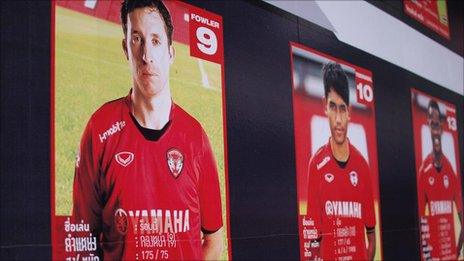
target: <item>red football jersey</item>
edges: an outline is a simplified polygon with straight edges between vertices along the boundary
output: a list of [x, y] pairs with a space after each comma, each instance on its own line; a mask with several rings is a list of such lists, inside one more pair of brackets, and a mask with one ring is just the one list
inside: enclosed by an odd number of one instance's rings
[[[423, 259], [430, 257], [434, 259], [445, 260], [452, 260], [457, 258], [455, 233], [454, 226], [454, 203], [456, 204], [458, 213], [462, 211], [462, 202], [460, 184], [448, 160], [443, 154], [441, 161], [442, 166], [439, 172], [434, 166], [433, 161], [433, 154], [428, 154], [420, 168], [418, 186], [418, 193], [419, 213], [422, 222], [421, 227], [421, 235]], [[428, 209], [428, 215], [426, 215], [426, 209]]]
[[314, 222], [314, 227], [321, 238], [320, 255], [324, 260], [367, 260], [367, 253], [365, 237], [367, 228], [373, 229], [376, 224], [371, 180], [368, 164], [358, 150], [350, 144], [349, 149], [349, 157], [345, 166], [341, 166], [333, 156], [330, 142], [320, 148], [310, 160], [308, 172], [309, 177], [308, 186], [308, 202], [307, 217]]
[[208, 138], [201, 126], [197, 121], [177, 105], [173, 104], [170, 114], [170, 123], [163, 135], [156, 141], [146, 140], [130, 116], [131, 101], [130, 96], [107, 103], [94, 113], [88, 123], [81, 140], [80, 151], [76, 164], [73, 197], [73, 220], [78, 223], [82, 221], [90, 225], [90, 232], [98, 237], [99, 247], [97, 253], [107, 260], [182, 259], [201, 259], [201, 230], [212, 232], [216, 231], [222, 227], [221, 203], [217, 169]]

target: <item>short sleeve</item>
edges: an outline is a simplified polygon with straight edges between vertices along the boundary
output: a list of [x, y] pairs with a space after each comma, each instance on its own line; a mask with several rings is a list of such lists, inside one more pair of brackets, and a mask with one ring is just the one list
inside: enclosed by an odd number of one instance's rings
[[418, 198], [418, 204], [419, 216], [421, 217], [425, 216], [426, 204], [426, 197], [424, 179], [425, 181], [425, 174], [423, 170], [423, 166], [422, 166], [419, 171], [418, 176], [417, 188]]
[[364, 194], [363, 211], [363, 215], [365, 226], [368, 228], [374, 228], [376, 224], [375, 212], [374, 201], [374, 197], [372, 188], [371, 173], [369, 168], [366, 162], [364, 160], [363, 165], [364, 165], [363, 169], [364, 175], [366, 181], [364, 185], [364, 189], [365, 193]]
[[201, 150], [197, 158], [196, 163], [199, 173], [199, 187], [200, 207], [201, 223], [202, 231], [206, 233], [215, 232], [223, 226], [222, 215], [221, 199], [217, 166], [213, 154], [209, 140], [205, 132], [202, 129], [201, 146]]
[[98, 180], [99, 172], [99, 159], [96, 145], [94, 142], [92, 127], [92, 121], [90, 120], [86, 127], [81, 139], [80, 148], [76, 160], [73, 189], [73, 220], [79, 223], [82, 221], [87, 224], [89, 224], [90, 229], [96, 236], [101, 230], [101, 223], [102, 205], [100, 196], [99, 179]]
[[307, 188], [308, 193], [307, 200], [308, 200], [307, 205], [307, 217], [314, 221], [314, 228], [316, 228], [319, 236], [322, 236], [322, 230], [321, 232], [322, 224], [321, 224], [322, 220], [321, 216], [322, 210], [320, 202], [320, 176], [316, 168], [316, 164], [314, 158], [312, 158], [309, 163], [308, 170], [308, 190]]

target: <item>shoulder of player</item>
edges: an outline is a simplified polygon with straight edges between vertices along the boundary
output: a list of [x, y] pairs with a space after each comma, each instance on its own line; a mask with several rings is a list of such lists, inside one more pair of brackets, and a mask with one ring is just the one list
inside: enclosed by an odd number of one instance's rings
[[126, 124], [122, 116], [122, 111], [125, 105], [125, 101], [124, 97], [111, 101], [104, 104], [93, 113], [88, 123], [91, 124], [93, 133], [102, 137], [104, 137], [105, 132], [109, 132], [107, 134], [115, 132], [122, 129]]
[[362, 154], [355, 146], [350, 143], [350, 160], [352, 160], [357, 163], [360, 164], [364, 165], [366, 167], [370, 166]]
[[432, 170], [433, 166], [433, 157], [430, 153], [423, 161], [419, 169], [419, 174], [421, 175], [427, 173], [431, 170]]
[[327, 149], [327, 144], [322, 146], [321, 146], [311, 158], [309, 162], [309, 168], [312, 169], [320, 170], [325, 167], [332, 158], [331, 158], [330, 154]]
[[181, 129], [185, 130], [186, 133], [193, 134], [200, 134], [203, 129], [200, 123], [191, 115], [187, 112], [181, 107], [179, 105], [175, 104], [174, 114], [174, 118], [175, 124], [181, 127]]

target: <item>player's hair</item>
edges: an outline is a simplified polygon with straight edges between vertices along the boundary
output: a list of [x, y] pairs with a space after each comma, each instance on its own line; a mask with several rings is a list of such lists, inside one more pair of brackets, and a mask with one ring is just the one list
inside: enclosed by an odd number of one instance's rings
[[427, 111], [427, 117], [430, 117], [431, 115], [431, 109], [435, 109], [437, 110], [439, 115], [439, 118], [441, 121], [442, 117], [443, 117], [438, 104], [436, 100], [432, 99], [431, 99], [428, 104]]
[[159, 12], [163, 19], [168, 40], [169, 45], [172, 45], [172, 39], [173, 29], [172, 19], [168, 9], [161, 0], [124, 0], [121, 5], [121, 19], [124, 36], [127, 32], [127, 17], [129, 13], [138, 8], [148, 7], [155, 8]]
[[334, 62], [330, 62], [325, 64], [322, 69], [323, 77], [324, 91], [326, 99], [331, 89], [335, 91], [339, 95], [340, 95], [343, 101], [349, 106], [349, 93], [348, 80], [346, 75], [340, 64]]

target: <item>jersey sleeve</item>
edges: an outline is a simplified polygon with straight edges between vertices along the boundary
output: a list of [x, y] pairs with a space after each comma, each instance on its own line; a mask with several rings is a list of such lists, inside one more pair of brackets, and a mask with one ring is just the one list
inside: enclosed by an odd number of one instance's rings
[[461, 183], [458, 176], [452, 171], [452, 168], [450, 168], [452, 172], [454, 184], [454, 200], [457, 208], [457, 212], [462, 214], [463, 210], [462, 193]]
[[92, 124], [92, 120], [90, 120], [86, 127], [81, 139], [80, 147], [76, 162], [73, 189], [73, 218], [75, 222], [83, 222], [89, 225], [91, 231], [97, 236], [101, 231], [101, 224], [102, 204], [100, 196], [99, 181], [99, 159], [97, 149], [93, 135]]
[[320, 174], [317, 170], [315, 160], [316, 159], [312, 158], [309, 163], [308, 170], [308, 186], [307, 193], [308, 191], [307, 202], [307, 214], [308, 218], [312, 219], [314, 223], [314, 228], [317, 229], [319, 238], [323, 234], [321, 230], [322, 226], [321, 213], [322, 209], [320, 203], [319, 197], [320, 193]]
[[366, 229], [367, 228], [374, 228], [376, 224], [375, 212], [374, 201], [374, 197], [372, 189], [371, 173], [369, 167], [365, 161], [363, 159], [363, 169], [366, 182], [365, 182], [364, 186], [365, 194], [364, 192], [363, 213], [363, 217]]
[[418, 204], [419, 216], [421, 217], [425, 216], [426, 205], [427, 199], [426, 200], [425, 185], [424, 183], [425, 179], [425, 174], [423, 170], [423, 167], [425, 166], [421, 166], [421, 167], [418, 174], [417, 190], [418, 192]]
[[197, 158], [196, 163], [197, 169], [199, 173], [199, 191], [200, 205], [201, 227], [203, 232], [208, 233], [215, 232], [223, 226], [221, 200], [217, 166], [211, 147], [209, 140], [205, 132], [202, 129], [201, 146], [201, 150]]

